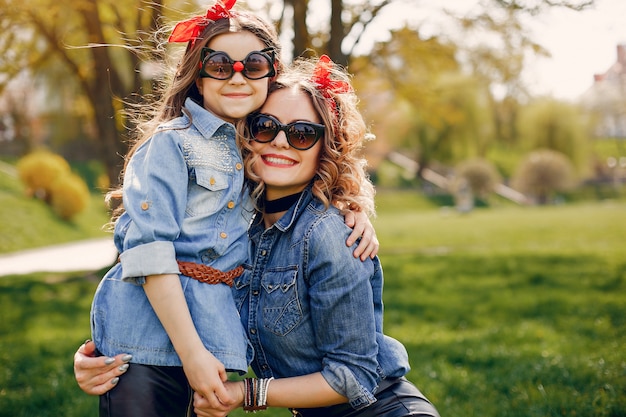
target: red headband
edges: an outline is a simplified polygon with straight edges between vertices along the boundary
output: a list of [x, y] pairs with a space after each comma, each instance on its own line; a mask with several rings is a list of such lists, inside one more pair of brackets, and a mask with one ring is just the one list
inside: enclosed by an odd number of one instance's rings
[[204, 29], [212, 22], [224, 18], [229, 18], [231, 14], [230, 10], [236, 2], [236, 0], [225, 0], [223, 3], [221, 0], [217, 0], [216, 4], [209, 8], [205, 16], [196, 16], [184, 21], [177, 23], [172, 32], [167, 42], [187, 42], [191, 41], [191, 45], [193, 45]]
[[322, 55], [314, 68], [314, 72], [311, 80], [317, 85], [317, 89], [321, 92], [323, 96], [329, 99], [332, 98], [330, 92], [336, 93], [338, 94], [352, 92], [352, 87], [348, 82], [339, 80], [334, 80], [330, 78], [331, 70], [334, 64], [328, 55]]
[[339, 105], [336, 100], [332, 97], [331, 92], [337, 94], [349, 93], [349, 92], [353, 91], [351, 86], [348, 82], [340, 80], [333, 80], [330, 76], [334, 64], [328, 55], [322, 55], [319, 59], [315, 66], [312, 78], [310, 79], [316, 84], [317, 90], [327, 99], [325, 100], [335, 116], [335, 128], [338, 128], [339, 122]]

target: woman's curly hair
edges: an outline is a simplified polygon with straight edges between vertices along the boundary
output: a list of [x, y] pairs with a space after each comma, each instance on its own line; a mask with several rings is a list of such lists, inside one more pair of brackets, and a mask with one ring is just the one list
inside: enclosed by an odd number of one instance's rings
[[[314, 81], [313, 76], [316, 65], [316, 60], [302, 58], [295, 61], [290, 68], [285, 70], [270, 87], [269, 95], [278, 90], [292, 88], [299, 89], [309, 96], [314, 107], [326, 128], [318, 167], [313, 182], [312, 193], [328, 207], [331, 203], [342, 210], [364, 211], [369, 217], [375, 215], [374, 200], [375, 189], [367, 174], [366, 167], [367, 163], [361, 153], [365, 140], [371, 137], [363, 118], [358, 109], [358, 99], [352, 88], [347, 92], [337, 92], [319, 85]], [[259, 208], [264, 195], [265, 187], [262, 181], [254, 172], [253, 167], [258, 157], [253, 151], [250, 142], [250, 132], [244, 120], [238, 124], [238, 137], [244, 160], [246, 176], [251, 183], [252, 195]], [[333, 80], [349, 83], [350, 77], [348, 73], [337, 65], [331, 64], [329, 75]]]

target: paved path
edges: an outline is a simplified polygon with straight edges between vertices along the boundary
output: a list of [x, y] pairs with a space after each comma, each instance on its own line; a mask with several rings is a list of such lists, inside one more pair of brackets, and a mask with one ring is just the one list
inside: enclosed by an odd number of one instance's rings
[[83, 271], [94, 271], [112, 264], [117, 254], [112, 238], [94, 239], [17, 252], [0, 255], [0, 276], [12, 274], [26, 274], [36, 272], [60, 272]]

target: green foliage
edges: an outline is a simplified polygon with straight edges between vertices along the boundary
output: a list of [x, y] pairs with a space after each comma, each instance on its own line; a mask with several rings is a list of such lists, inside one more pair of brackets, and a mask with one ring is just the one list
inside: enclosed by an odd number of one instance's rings
[[541, 204], [547, 203], [556, 193], [571, 190], [576, 185], [573, 167], [567, 156], [559, 152], [551, 150], [545, 149], [531, 152], [521, 164], [513, 178], [512, 183], [514, 188], [531, 197]]
[[74, 174], [67, 174], [60, 177], [53, 183], [51, 205], [55, 213], [63, 220], [69, 220], [73, 218], [79, 213], [86, 209], [90, 199], [89, 191], [84, 181], [78, 176]]

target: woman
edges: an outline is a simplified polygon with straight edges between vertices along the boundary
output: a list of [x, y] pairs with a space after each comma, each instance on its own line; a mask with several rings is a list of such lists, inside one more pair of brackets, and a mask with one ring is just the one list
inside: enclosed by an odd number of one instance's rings
[[[252, 367], [258, 379], [225, 383], [232, 396], [244, 410], [253, 411], [273, 407], [287, 407], [299, 416], [439, 416], [434, 407], [404, 376], [410, 370], [406, 350], [399, 342], [383, 334], [382, 269], [377, 258], [362, 262], [353, 258], [343, 243], [350, 232], [332, 201], [343, 201], [352, 209], [374, 214], [373, 186], [367, 181], [364, 162], [358, 155], [366, 133], [365, 125], [357, 109], [357, 101], [345, 73], [340, 72], [325, 55], [315, 65], [305, 60], [271, 86], [267, 100], [259, 112], [248, 117], [242, 147], [247, 176], [253, 184], [257, 212], [249, 232], [251, 243], [244, 273], [234, 281], [235, 301], [255, 352]], [[223, 415], [196, 392], [194, 406], [199, 417]]]

